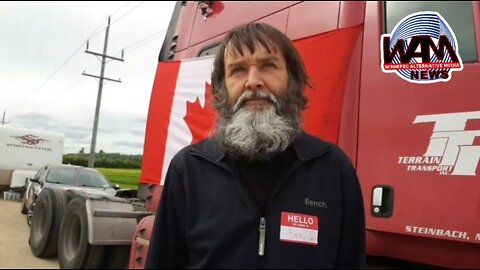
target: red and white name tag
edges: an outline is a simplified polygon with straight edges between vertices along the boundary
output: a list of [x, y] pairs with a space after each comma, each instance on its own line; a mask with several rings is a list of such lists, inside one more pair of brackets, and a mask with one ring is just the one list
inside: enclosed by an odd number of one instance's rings
[[318, 230], [319, 226], [318, 217], [314, 216], [296, 213], [286, 212], [282, 212], [281, 216], [280, 241], [299, 243], [311, 245], [318, 245]]

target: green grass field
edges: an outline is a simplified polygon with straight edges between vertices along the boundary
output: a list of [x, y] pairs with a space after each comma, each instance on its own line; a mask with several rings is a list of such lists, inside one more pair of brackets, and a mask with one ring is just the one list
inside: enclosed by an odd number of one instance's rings
[[133, 189], [137, 190], [139, 183], [139, 179], [141, 171], [140, 169], [120, 169], [100, 168], [95, 168], [103, 174], [114, 184], [119, 184], [122, 189]]

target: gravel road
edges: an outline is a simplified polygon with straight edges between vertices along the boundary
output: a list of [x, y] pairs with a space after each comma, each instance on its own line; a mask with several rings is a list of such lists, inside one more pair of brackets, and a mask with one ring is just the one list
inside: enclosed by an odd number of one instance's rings
[[26, 216], [20, 213], [21, 203], [16, 201], [11, 201], [0, 199], [0, 268], [28, 268], [59, 269], [57, 258], [41, 259], [32, 255], [28, 242], [29, 234], [29, 228], [26, 222]]

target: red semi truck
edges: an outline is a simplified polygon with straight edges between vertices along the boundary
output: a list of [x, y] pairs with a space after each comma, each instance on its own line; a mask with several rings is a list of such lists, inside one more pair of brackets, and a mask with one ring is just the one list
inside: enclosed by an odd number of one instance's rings
[[[310, 133], [340, 146], [352, 160], [360, 179], [366, 213], [368, 255], [406, 260], [412, 262], [452, 268], [480, 268], [480, 87], [476, 80], [480, 75], [480, 2], [466, 2], [258, 2], [197, 1], [193, 2], [177, 2], [159, 58], [149, 109], [138, 199], [87, 195], [82, 192], [50, 190], [40, 197], [33, 215], [42, 215], [39, 233], [41, 254], [54, 254], [58, 249], [61, 268], [123, 268], [128, 262], [130, 268], [144, 268], [155, 213], [161, 194], [165, 171], [173, 155], [182, 147], [206, 137], [214, 122], [214, 110], [208, 106], [211, 65], [220, 41], [227, 31], [239, 24], [257, 21], [268, 23], [283, 31], [291, 38], [305, 62], [306, 68], [315, 88], [305, 90], [310, 102], [304, 113], [304, 129]], [[145, 200], [148, 212], [143, 207], [141, 198]]]
[[[309, 107], [305, 113], [305, 129], [340, 146], [349, 156], [355, 165], [361, 182], [366, 212], [367, 232], [367, 250], [369, 255], [394, 258], [438, 266], [458, 268], [480, 268], [480, 112], [480, 87], [476, 80], [480, 74], [480, 5], [479, 1], [457, 2], [269, 2], [183, 1], [177, 3], [159, 58], [159, 66], [154, 83], [147, 127], [140, 190], [147, 198], [147, 205], [152, 211], [156, 210], [162, 187], [164, 172], [172, 154], [165, 154], [173, 141], [168, 134], [173, 121], [186, 121], [190, 128], [192, 119], [208, 118], [208, 112], [198, 117], [186, 116], [193, 100], [182, 103], [186, 108], [177, 117], [173, 111], [178, 101], [171, 92], [181, 82], [169, 79], [172, 72], [184, 77], [188, 69], [182, 69], [182, 65], [208, 55], [215, 55], [221, 39], [229, 29], [239, 24], [256, 21], [268, 23], [285, 32], [295, 43], [300, 52], [309, 50], [307, 43], [322, 43], [307, 56], [303, 54], [309, 74], [318, 88], [309, 97]], [[434, 43], [451, 55], [450, 65], [455, 62], [458, 69], [445, 75], [443, 81], [434, 83], [421, 81], [435, 79], [435, 72], [441, 76], [443, 70], [415, 71], [407, 74], [408, 80], [397, 75], [384, 72], [387, 57], [395, 54], [394, 48], [386, 54], [382, 48], [382, 35], [401, 31], [398, 22], [416, 12], [437, 13], [445, 20], [456, 37], [454, 42], [444, 26], [442, 32], [451, 42], [442, 44], [441, 38]], [[130, 262], [130, 268], [143, 268], [154, 217], [147, 217], [138, 226], [134, 238]], [[209, 83], [209, 73], [199, 68], [188, 71], [204, 77], [202, 82]], [[426, 50], [420, 46], [410, 52], [415, 57], [421, 57]], [[208, 99], [208, 91], [200, 91], [199, 99], [201, 103]], [[190, 143], [199, 139], [191, 127], [191, 134], [186, 140]], [[452, 44], [457, 49], [461, 64], [455, 59], [455, 53], [447, 48]], [[408, 45], [412, 38], [402, 50], [408, 56]], [[179, 129], [171, 134], [182, 136]], [[437, 58], [442, 59], [443, 55], [437, 51]], [[165, 62], [172, 62], [170, 66], [164, 66]]]

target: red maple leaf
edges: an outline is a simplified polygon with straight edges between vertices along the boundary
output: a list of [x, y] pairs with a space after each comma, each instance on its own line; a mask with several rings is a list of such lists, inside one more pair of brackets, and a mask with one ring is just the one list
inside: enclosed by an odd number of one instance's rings
[[212, 100], [211, 87], [208, 83], [205, 83], [205, 104], [203, 108], [200, 104], [200, 101], [198, 97], [194, 102], [187, 102], [187, 110], [184, 120], [187, 124], [189, 128], [192, 135], [192, 144], [197, 142], [207, 137], [214, 126], [216, 117], [216, 111], [212, 108], [211, 103]]

